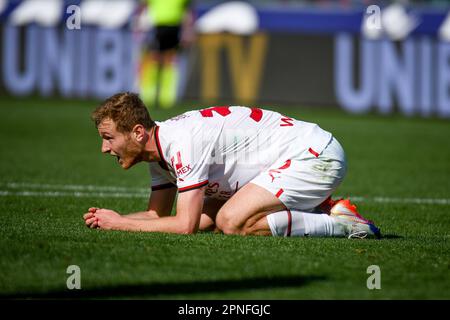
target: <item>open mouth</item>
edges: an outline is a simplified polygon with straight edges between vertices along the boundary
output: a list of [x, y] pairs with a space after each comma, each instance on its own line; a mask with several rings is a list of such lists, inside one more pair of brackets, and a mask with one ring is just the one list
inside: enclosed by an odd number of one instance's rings
[[121, 160], [120, 156], [116, 156], [117, 160], [119, 163], [120, 165], [121, 161]]

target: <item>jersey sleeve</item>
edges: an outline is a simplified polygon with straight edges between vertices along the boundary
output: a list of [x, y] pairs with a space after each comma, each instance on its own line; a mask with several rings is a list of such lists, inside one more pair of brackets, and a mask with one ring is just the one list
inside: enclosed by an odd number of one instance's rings
[[207, 148], [204, 148], [193, 141], [190, 143], [179, 144], [171, 148], [170, 157], [170, 162], [176, 174], [178, 191], [179, 193], [203, 187], [208, 184], [208, 180], [210, 156], [211, 151]]
[[176, 187], [176, 186], [163, 171], [163, 170], [158, 163], [150, 163], [149, 167], [151, 178], [151, 190], [154, 191], [165, 189], [169, 188]]

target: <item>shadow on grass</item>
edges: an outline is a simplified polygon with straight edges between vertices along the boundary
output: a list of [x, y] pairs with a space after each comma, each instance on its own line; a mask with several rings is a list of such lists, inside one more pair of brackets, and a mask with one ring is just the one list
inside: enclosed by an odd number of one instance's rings
[[382, 239], [403, 239], [404, 237], [399, 235], [393, 234], [382, 234], [381, 240]]
[[131, 285], [125, 285], [109, 286], [94, 288], [83, 288], [80, 290], [68, 290], [54, 291], [39, 293], [19, 293], [8, 295], [0, 294], [0, 299], [74, 299], [78, 298], [83, 299], [130, 297], [154, 297], [163, 295], [182, 294], [211, 293], [217, 293], [229, 291], [243, 291], [260, 289], [287, 288], [302, 287], [314, 281], [323, 281], [327, 277], [310, 275], [311, 276], [283, 276], [267, 278], [268, 277], [258, 277], [240, 280], [199, 281], [195, 282], [170, 283], [158, 283]]

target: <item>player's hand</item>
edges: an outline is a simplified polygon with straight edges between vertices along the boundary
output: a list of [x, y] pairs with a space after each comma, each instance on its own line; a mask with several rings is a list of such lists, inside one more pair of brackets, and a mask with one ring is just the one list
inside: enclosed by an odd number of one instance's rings
[[88, 209], [88, 212], [83, 215], [84, 222], [85, 222], [87, 227], [93, 229], [97, 228], [98, 227], [97, 220], [98, 220], [94, 215], [94, 213], [99, 209], [93, 207]]
[[85, 221], [86, 226], [92, 228], [97, 228], [98, 226], [97, 222], [98, 220], [94, 215], [95, 213], [99, 208], [92, 207], [88, 209], [88, 213], [84, 214], [83, 217], [83, 218]]
[[97, 209], [94, 214], [95, 222], [98, 228], [107, 230], [118, 229], [123, 221], [123, 217], [115, 211], [107, 209]]

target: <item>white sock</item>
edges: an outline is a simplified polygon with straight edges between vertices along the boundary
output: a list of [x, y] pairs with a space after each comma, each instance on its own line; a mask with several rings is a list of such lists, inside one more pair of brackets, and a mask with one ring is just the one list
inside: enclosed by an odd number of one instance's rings
[[336, 222], [334, 218], [326, 214], [318, 213], [310, 213], [294, 210], [289, 211], [285, 210], [279, 212], [273, 213], [267, 216], [268, 223], [272, 233], [275, 236], [305, 236], [316, 237], [339, 236], [343, 236], [343, 231]]

